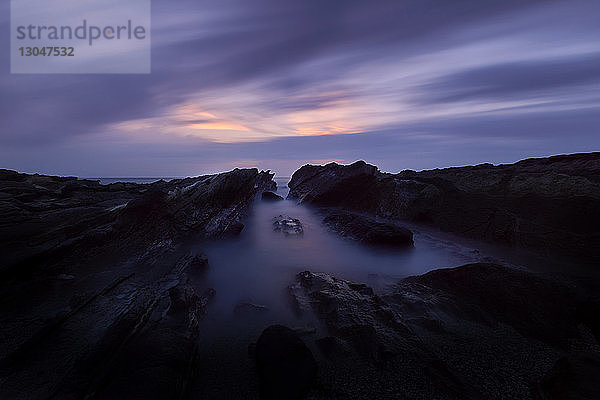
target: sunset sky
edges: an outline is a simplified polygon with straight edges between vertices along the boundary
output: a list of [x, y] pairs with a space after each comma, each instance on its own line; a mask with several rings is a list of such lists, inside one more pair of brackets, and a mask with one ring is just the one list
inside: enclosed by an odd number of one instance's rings
[[382, 0], [373, 1], [275, 0], [152, 0], [152, 73], [147, 75], [11, 75], [9, 56], [10, 2], [0, 5], [0, 167], [22, 171], [95, 177], [189, 176], [241, 167], [269, 168], [286, 177], [304, 163], [351, 162], [362, 159], [390, 172], [486, 162], [512, 162], [527, 157], [600, 150], [600, 1]]

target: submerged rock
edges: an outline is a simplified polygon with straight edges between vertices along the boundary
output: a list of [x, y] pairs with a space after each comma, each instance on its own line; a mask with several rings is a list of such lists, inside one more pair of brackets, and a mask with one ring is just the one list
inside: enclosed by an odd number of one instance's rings
[[411, 231], [395, 224], [376, 221], [374, 218], [347, 212], [338, 211], [329, 214], [324, 218], [323, 222], [333, 230], [342, 235], [365, 244], [389, 247], [405, 247], [413, 245], [413, 235]]
[[291, 400], [302, 399], [314, 385], [317, 373], [317, 364], [311, 352], [304, 343], [292, 329], [281, 325], [273, 325], [264, 330], [257, 342], [255, 349], [256, 364], [260, 382], [261, 398], [269, 400], [277, 400], [282, 399]]
[[299, 219], [293, 218], [289, 216], [285, 215], [281, 215], [273, 218], [273, 227], [274, 231], [282, 232], [286, 236], [302, 236], [304, 232], [302, 224]]
[[278, 201], [283, 200], [283, 197], [280, 196], [275, 193], [268, 191], [262, 193], [261, 198], [264, 201]]

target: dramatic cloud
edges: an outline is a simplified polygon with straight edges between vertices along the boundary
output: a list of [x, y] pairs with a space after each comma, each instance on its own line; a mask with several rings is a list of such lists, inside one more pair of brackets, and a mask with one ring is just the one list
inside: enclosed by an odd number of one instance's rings
[[9, 75], [8, 2], [0, 5], [2, 41], [0, 55], [0, 167], [32, 171], [86, 175], [189, 175], [238, 166], [257, 165], [287, 174], [303, 162], [366, 159], [388, 169], [423, 168], [483, 161], [512, 161], [522, 157], [569, 151], [600, 150], [600, 41], [600, 3], [594, 0], [556, 1], [496, 1], [394, 0], [326, 2], [314, 0], [296, 1], [268, 0], [177, 1], [153, 0], [152, 75]]

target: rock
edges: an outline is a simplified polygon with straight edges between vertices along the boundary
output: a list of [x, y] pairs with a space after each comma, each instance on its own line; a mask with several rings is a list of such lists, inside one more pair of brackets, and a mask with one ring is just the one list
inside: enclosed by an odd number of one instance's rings
[[264, 201], [278, 201], [283, 200], [283, 197], [280, 196], [275, 193], [268, 191], [262, 193], [261, 198]]
[[292, 329], [280, 325], [273, 325], [264, 330], [257, 342], [255, 350], [256, 363], [260, 384], [261, 398], [266, 399], [286, 399], [291, 400], [304, 398], [314, 385], [317, 373], [317, 364], [311, 352]]
[[575, 334], [577, 322], [577, 293], [568, 286], [532, 273], [489, 263], [474, 263], [455, 268], [435, 270], [423, 275], [404, 279], [399, 285], [402, 290], [412, 291], [415, 287], [419, 287], [419, 294], [423, 295], [424, 288], [429, 288], [432, 293], [444, 293], [446, 311], [482, 323], [490, 322], [508, 324], [525, 336], [548, 341], [553, 344], [562, 345], [567, 339]]
[[541, 381], [534, 389], [534, 393], [537, 399], [546, 400], [579, 399], [587, 399], [591, 400], [600, 398], [600, 387], [598, 384], [598, 377], [600, 377], [600, 359], [596, 356], [584, 354], [577, 354], [577, 355], [560, 358], [544, 376]]
[[[335, 395], [341, 398], [384, 398], [393, 392], [392, 398], [419, 398], [425, 390], [435, 398], [470, 398], [471, 391], [462, 387], [454, 375], [437, 356], [430, 351], [402, 320], [402, 314], [396, 312], [369, 288], [364, 285], [338, 279], [327, 274], [306, 271], [297, 275], [295, 283], [289, 286], [289, 292], [293, 302], [302, 315], [314, 313], [324, 324], [328, 332], [327, 336], [317, 339], [315, 343], [333, 370], [328, 372], [336, 376]], [[385, 377], [386, 385], [381, 386], [376, 383], [381, 377]], [[324, 398], [335, 394], [327, 393]]]
[[224, 236], [238, 236], [242, 232], [245, 227], [245, 225], [239, 221], [234, 221], [234, 222], [228, 225], [224, 232]]
[[[312, 315], [318, 318], [326, 328], [326, 335], [315, 340], [319, 353], [328, 361], [320, 368], [331, 368], [332, 372], [324, 371], [324, 376], [334, 375], [335, 384], [325, 380], [324, 387], [334, 386], [339, 397], [349, 397], [361, 392], [363, 397], [384, 398], [392, 391], [397, 398], [417, 398], [427, 391], [430, 398], [532, 398], [531, 382], [540, 382], [540, 376], [550, 369], [557, 356], [566, 354], [577, 359], [582, 348], [589, 361], [572, 361], [569, 373], [561, 372], [560, 377], [543, 380], [557, 383], [540, 384], [541, 399], [561, 397], [564, 393], [579, 395], [572, 398], [594, 398], [595, 394], [585, 396], [581, 393], [594, 393], [589, 377], [597, 374], [595, 361], [600, 355], [598, 344], [594, 336], [597, 284], [590, 277], [580, 289], [563, 277], [559, 279], [496, 264], [478, 263], [454, 268], [435, 270], [423, 275], [407, 278], [376, 293], [366, 285], [336, 278], [324, 273], [301, 272], [288, 288], [293, 306], [303, 318]], [[384, 375], [388, 384], [385, 389], [365, 383]], [[568, 386], [570, 391], [550, 395], [557, 385]], [[358, 381], [365, 382], [364, 392], [352, 383]], [[353, 387], [347, 393], [340, 387]]]
[[327, 336], [316, 340], [315, 343], [324, 356], [330, 359], [334, 360], [350, 356], [351, 352], [349, 347], [346, 342], [339, 338], [332, 336]]
[[316, 333], [316, 328], [311, 326], [301, 326], [299, 327], [293, 327], [292, 329], [297, 335], [302, 336], [311, 335]]
[[293, 218], [289, 216], [280, 215], [273, 218], [273, 227], [274, 231], [282, 232], [286, 236], [303, 236], [303, 229], [302, 224], [299, 219]]
[[344, 166], [332, 163], [322, 167], [318, 166], [306, 165], [294, 173], [288, 185], [290, 189], [288, 198], [295, 198], [302, 202], [325, 206], [341, 207], [352, 210], [367, 211], [376, 211], [377, 199], [381, 194], [372, 190], [377, 182], [377, 168], [362, 161], [359, 161], [348, 166]]
[[202, 273], [206, 271], [208, 269], [209, 265], [208, 257], [203, 254], [199, 254], [201, 255], [196, 255], [191, 258], [189, 265], [189, 270], [187, 270], [191, 273]]
[[237, 169], [226, 173], [160, 182], [148, 185], [130, 183], [115, 185], [101, 185], [96, 181], [38, 175], [19, 174], [11, 170], [0, 174], [0, 250], [4, 255], [0, 274], [26, 274], [40, 265], [59, 261], [66, 255], [77, 251], [91, 256], [97, 248], [126, 253], [122, 257], [130, 257], [153, 246], [173, 244], [193, 235], [208, 238], [217, 238], [239, 234], [244, 227], [240, 221], [246, 214], [252, 201], [262, 192], [273, 188], [272, 174], [252, 169]]
[[208, 304], [216, 295], [216, 291], [211, 288], [206, 289], [203, 294], [198, 295], [194, 287], [188, 284], [180, 283], [169, 290], [169, 295], [171, 302], [168, 312], [169, 315], [176, 315], [186, 313], [185, 322], [189, 330], [195, 334], [198, 333], [200, 318], [205, 315]]
[[329, 214], [324, 218], [323, 222], [333, 230], [344, 236], [365, 244], [389, 247], [405, 247], [413, 245], [413, 236], [411, 231], [407, 229], [391, 223], [378, 222], [374, 218], [346, 212], [337, 211]]
[[290, 190], [289, 198], [323, 207], [333, 207], [396, 220], [407, 220], [430, 224], [444, 230], [488, 241], [536, 251], [546, 255], [556, 255], [596, 265], [600, 264], [600, 177], [600, 152], [524, 160], [514, 164], [494, 166], [490, 164], [415, 172], [408, 170], [393, 174], [379, 172], [376, 167], [360, 162], [345, 166], [333, 163], [322, 166], [305, 165], [294, 173], [289, 184]]
[[255, 169], [239, 169], [226, 173], [158, 182], [148, 185], [129, 184], [101, 185], [95, 181], [0, 171], [0, 281], [1, 313], [0, 338], [0, 376], [11, 376], [10, 380], [0, 378], [0, 397], [13, 399], [58, 398], [184, 398], [192, 380], [197, 378], [199, 336], [203, 317], [216, 291], [207, 288], [203, 272], [209, 264], [204, 256], [189, 253], [191, 242], [206, 239], [217, 239], [242, 230], [241, 222], [260, 193], [273, 188], [272, 175]]
[[239, 302], [234, 308], [234, 313], [238, 315], [244, 315], [254, 313], [264, 313], [269, 311], [269, 308], [266, 306], [249, 302]]
[[592, 332], [595, 337], [598, 344], [600, 345], [600, 299], [596, 298], [591, 299], [587, 299], [579, 304], [577, 306], [577, 319], [590, 328]]
[[365, 324], [353, 324], [355, 325], [344, 326], [337, 331], [337, 336], [349, 342], [359, 355], [370, 360], [377, 360], [379, 357], [379, 347], [375, 328], [371, 325]]

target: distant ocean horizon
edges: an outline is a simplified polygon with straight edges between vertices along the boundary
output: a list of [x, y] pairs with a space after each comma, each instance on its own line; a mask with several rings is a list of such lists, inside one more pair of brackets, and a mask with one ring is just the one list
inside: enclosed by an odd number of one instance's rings
[[[95, 180], [99, 181], [101, 185], [106, 185], [119, 182], [126, 183], [149, 184], [156, 182], [161, 180], [168, 181], [176, 179], [183, 179], [186, 177], [123, 177], [119, 178], [111, 177], [92, 177], [88, 178], [81, 178], [84, 179], [91, 180]], [[285, 185], [290, 179], [290, 177], [281, 177], [277, 176], [273, 178], [277, 182], [278, 186]]]

